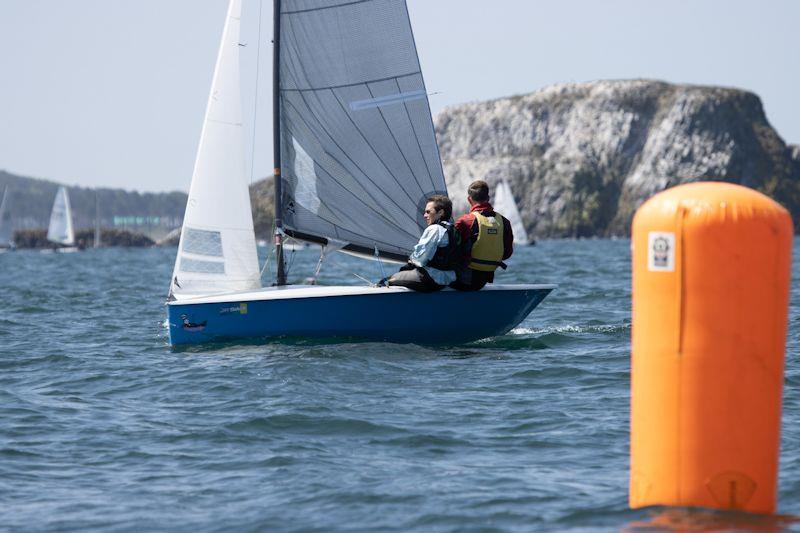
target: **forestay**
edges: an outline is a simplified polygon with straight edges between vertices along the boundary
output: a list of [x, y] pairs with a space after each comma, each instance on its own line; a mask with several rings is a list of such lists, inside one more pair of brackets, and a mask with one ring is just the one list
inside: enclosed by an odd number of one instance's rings
[[170, 291], [171, 295], [223, 292], [255, 289], [261, 286], [245, 166], [240, 87], [239, 47], [241, 0], [232, 0], [229, 6], [196, 159]]
[[68, 246], [74, 245], [75, 241], [69, 200], [66, 188], [62, 186], [58, 189], [52, 208], [47, 235], [47, 239], [52, 242]]
[[282, 0], [280, 19], [280, 120], [283, 196], [281, 200], [284, 229], [291, 236], [319, 242], [334, 239], [347, 242], [346, 250], [370, 254], [376, 247], [383, 257], [398, 259], [406, 257], [425, 227], [422, 211], [428, 195], [447, 192], [426, 93], [405, 0]]

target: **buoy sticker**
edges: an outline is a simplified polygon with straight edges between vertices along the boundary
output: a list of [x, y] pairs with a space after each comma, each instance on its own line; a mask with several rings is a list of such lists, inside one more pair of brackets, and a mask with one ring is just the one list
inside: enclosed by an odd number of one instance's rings
[[675, 234], [671, 232], [649, 232], [648, 237], [648, 270], [659, 272], [671, 272], [675, 270]]

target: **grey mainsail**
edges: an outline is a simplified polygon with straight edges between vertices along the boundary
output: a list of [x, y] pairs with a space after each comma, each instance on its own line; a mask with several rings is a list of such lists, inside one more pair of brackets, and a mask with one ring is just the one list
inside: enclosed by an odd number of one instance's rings
[[447, 192], [426, 93], [405, 0], [282, 0], [280, 19], [280, 132], [281, 136], [282, 216], [284, 229], [289, 235], [324, 242], [331, 238], [349, 243], [346, 249], [370, 254], [376, 247], [384, 257], [406, 257], [426, 225], [421, 215], [426, 197]]

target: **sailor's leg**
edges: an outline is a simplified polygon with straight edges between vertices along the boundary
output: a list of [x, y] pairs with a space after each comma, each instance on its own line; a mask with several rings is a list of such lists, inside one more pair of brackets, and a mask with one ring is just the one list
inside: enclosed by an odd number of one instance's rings
[[436, 292], [444, 287], [437, 284], [423, 268], [416, 268], [412, 270], [403, 270], [391, 276], [387, 282], [389, 286], [397, 286], [406, 287], [413, 290], [421, 292]]
[[486, 284], [489, 279], [489, 273], [474, 270], [467, 268], [457, 272], [457, 280], [449, 285], [450, 287], [460, 291], [476, 291], [482, 289]]

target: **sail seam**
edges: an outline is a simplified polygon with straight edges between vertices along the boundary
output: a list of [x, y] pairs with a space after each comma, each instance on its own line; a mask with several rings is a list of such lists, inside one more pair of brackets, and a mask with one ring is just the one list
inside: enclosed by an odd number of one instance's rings
[[[418, 186], [422, 195], [426, 194], [425, 193], [410, 164], [392, 129], [389, 125], [381, 108], [376, 108], [381, 117], [399, 152], [407, 166], [411, 175]], [[366, 83], [366, 87], [372, 97], [375, 98], [371, 88]], [[423, 156], [423, 162], [424, 160], [424, 154]], [[413, 131], [413, 124], [412, 129]]]
[[[424, 153], [421, 146], [418, 133], [415, 127], [412, 119], [408, 109], [407, 103], [403, 103], [403, 107], [412, 129], [414, 132], [414, 137], [429, 178], [431, 182], [432, 188], [435, 192], [436, 188], [431, 171]], [[402, 88], [400, 87], [399, 83], [396, 78], [395, 81], [399, 91], [402, 92]], [[416, 181], [416, 175], [415, 178]]]
[[[391, 169], [389, 165], [379, 154], [362, 130], [356, 123], [351, 115], [347, 111], [347, 109], [337, 94], [333, 91], [331, 91], [334, 97], [355, 129], [372, 152], [385, 168], [390, 176], [399, 184], [400, 181]], [[408, 193], [409, 192], [401, 188], [411, 202], [415, 203], [413, 199]]]
[[[367, 209], [377, 215], [383, 222], [405, 234], [409, 235], [414, 239], [418, 238], [417, 236], [399, 226], [396, 222], [388, 218], [381, 212], [377, 210], [364, 201], [357, 195], [351, 191], [328, 170], [320, 162], [315, 160], [315, 164], [330, 177], [330, 179], [342, 188], [342, 190], [350, 194]], [[340, 229], [359, 236], [371, 241], [374, 240], [364, 235], [348, 229], [339, 221], [333, 221], [315, 212], [315, 217], [331, 225], [336, 229]], [[331, 154], [327, 154], [343, 168], [347, 168]], [[414, 222], [417, 222], [398, 206], [396, 206]], [[363, 191], [370, 196], [373, 200], [377, 201], [368, 190]], [[285, 118], [285, 121], [291, 123], [291, 120]], [[356, 221], [349, 219], [348, 221], [352, 223]], [[327, 207], [332, 210], [332, 205]], [[358, 164], [352, 163], [358, 168]]]
[[[387, 218], [380, 212], [361, 199], [358, 195], [351, 191], [341, 182], [318, 160], [314, 160], [315, 165], [317, 165], [338, 185], [350, 194], [363, 205], [391, 225], [396, 226], [396, 222]], [[332, 142], [339, 150], [365, 178], [379, 190], [382, 190], [355, 161], [351, 159], [322, 124], [319, 124], [321, 130], [329, 137]], [[306, 127], [311, 135], [321, 142], [313, 129], [307, 122], [295, 105], [288, 101], [284, 102], [294, 109], [295, 112], [302, 122], [306, 123]], [[416, 224], [416, 220], [406, 212], [388, 195], [384, 193], [384, 196], [388, 199], [411, 220]], [[329, 152], [326, 154], [344, 169], [347, 169], [347, 165], [343, 164], [339, 159]], [[366, 188], [361, 187], [365, 192], [375, 203], [380, 203], [376, 197]], [[294, 120], [285, 116], [284, 121], [291, 124]], [[403, 230], [406, 233], [413, 236], [410, 232]], [[331, 221], [327, 221], [332, 224], [339, 226]]]
[[228, 125], [235, 126], [242, 126], [243, 122], [231, 122], [222, 120], [214, 119], [209, 119], [211, 118], [207, 119], [207, 122], [213, 122], [215, 123]]
[[227, 259], [225, 257], [216, 255], [210, 255], [197, 252], [191, 252], [181, 248], [181, 257], [191, 259], [206, 260], [204, 261], [224, 263]]
[[208, 226], [197, 224], [193, 222], [189, 227], [196, 229], [200, 229], [206, 231], [220, 231], [218, 230], [235, 231], [249, 232], [252, 230], [249, 228], [245, 228], [233, 226], [224, 226], [220, 225]]
[[351, 6], [354, 5], [376, 1], [374, 0], [355, 0], [350, 2], [330, 6], [326, 6], [314, 8], [310, 8], [301, 10], [287, 11], [282, 11], [280, 15], [288, 15], [301, 14], [311, 12], [333, 9]]
[[[379, 190], [381, 189], [358, 164], [357, 162], [353, 160], [339, 144], [334, 137], [321, 122], [322, 121], [316, 120], [320, 130], [328, 136], [330, 140], [339, 150], [361, 173], [373, 186]], [[318, 142], [320, 142], [317, 135], [313, 133], [315, 128], [310, 127], [302, 113], [300, 111], [291, 101], [284, 99], [284, 102], [294, 109], [298, 117], [303, 121], [310, 132], [316, 137]], [[374, 212], [378, 213], [383, 218], [382, 214], [364, 202], [354, 193], [353, 193], [346, 188], [337, 180], [333, 176], [328, 170], [325, 171], [341, 186], [350, 193], [364, 205]], [[389, 195], [384, 193], [384, 196], [387, 198], [416, 225], [417, 223], [416, 219], [410, 215]], [[374, 195], [365, 188], [364, 191], [369, 195], [371, 199], [377, 203], [380, 203]], [[307, 108], [310, 110], [311, 108], [305, 96], [301, 93], [301, 97]], [[343, 164], [335, 157], [329, 153], [328, 155], [344, 168], [348, 167]], [[410, 201], [414, 202], [405, 190]], [[386, 164], [378, 157], [378, 158], [385, 167]], [[318, 114], [312, 113], [312, 115], [316, 118]], [[392, 175], [396, 182], [398, 180]], [[387, 219], [385, 219], [391, 223], [393, 222]], [[406, 231], [406, 233], [410, 234], [412, 233]], [[347, 115], [346, 110], [345, 111], [345, 115]], [[314, 92], [313, 94], [318, 97]], [[334, 92], [334, 97], [336, 96]]]
[[395, 80], [399, 78], [403, 78], [421, 75], [421, 71], [418, 70], [413, 72], [391, 76], [360, 81], [347, 84], [343, 84], [317, 87], [288, 89], [289, 88], [280, 88], [281, 92], [308, 92], [319, 91], [343, 88], [354, 87], [371, 83], [378, 83], [384, 81], [388, 81]]

